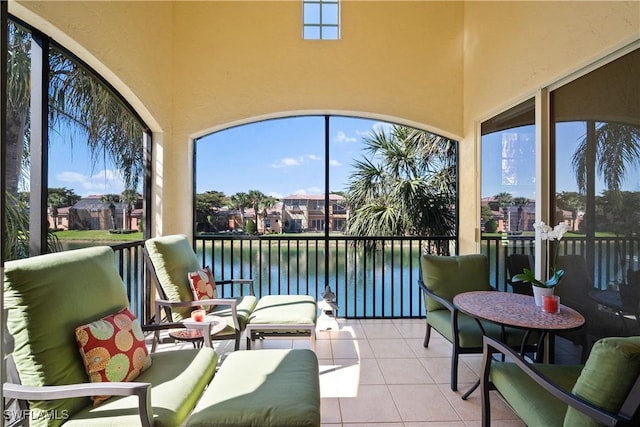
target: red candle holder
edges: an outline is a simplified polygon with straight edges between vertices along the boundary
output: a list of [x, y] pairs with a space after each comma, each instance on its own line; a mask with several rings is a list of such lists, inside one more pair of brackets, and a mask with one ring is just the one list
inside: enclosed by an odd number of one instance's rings
[[560, 313], [560, 297], [555, 295], [548, 295], [543, 297], [543, 311], [547, 313]]
[[206, 311], [204, 310], [195, 310], [191, 313], [191, 317], [193, 321], [197, 322], [201, 322], [203, 321], [206, 314]]

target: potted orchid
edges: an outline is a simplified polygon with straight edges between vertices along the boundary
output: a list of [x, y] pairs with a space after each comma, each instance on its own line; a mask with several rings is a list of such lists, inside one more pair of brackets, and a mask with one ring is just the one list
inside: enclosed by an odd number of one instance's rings
[[552, 244], [548, 244], [546, 248], [546, 265], [549, 266], [550, 276], [543, 280], [538, 280], [530, 269], [523, 269], [523, 273], [519, 274], [513, 276], [512, 281], [520, 281], [532, 283], [536, 305], [541, 305], [541, 301], [542, 295], [552, 295], [554, 287], [559, 284], [564, 274], [564, 270], [557, 270], [557, 262], [559, 251], [559, 242], [568, 229], [567, 223], [561, 222], [552, 229], [552, 228], [542, 221], [534, 224], [534, 229], [541, 240], [547, 240], [555, 243], [555, 247], [553, 253], [553, 262], [550, 264], [551, 248]]

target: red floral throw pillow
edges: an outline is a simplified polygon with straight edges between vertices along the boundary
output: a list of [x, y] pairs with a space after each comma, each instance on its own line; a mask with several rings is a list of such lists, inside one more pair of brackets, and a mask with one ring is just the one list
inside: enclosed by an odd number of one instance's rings
[[[197, 271], [188, 273], [188, 279], [194, 296], [194, 300], [212, 299], [216, 298], [216, 285], [209, 267], [204, 267], [206, 268]], [[213, 307], [213, 305], [204, 305], [200, 307], [209, 312]]]
[[[76, 328], [75, 333], [81, 355], [85, 364], [85, 368], [91, 382], [108, 382], [131, 381], [151, 365], [151, 359], [145, 344], [145, 339], [140, 324], [135, 316], [126, 308], [116, 313], [93, 322]], [[93, 396], [94, 407], [111, 396]]]

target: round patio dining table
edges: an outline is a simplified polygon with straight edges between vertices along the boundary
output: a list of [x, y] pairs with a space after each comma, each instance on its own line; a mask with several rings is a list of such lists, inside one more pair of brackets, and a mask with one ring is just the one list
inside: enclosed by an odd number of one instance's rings
[[[472, 291], [458, 294], [453, 299], [454, 305], [461, 311], [479, 320], [486, 320], [497, 324], [528, 330], [523, 340], [522, 350], [527, 342], [531, 332], [538, 332], [539, 336], [537, 349], [541, 348], [543, 340], [549, 340], [550, 334], [559, 331], [565, 331], [580, 328], [585, 322], [585, 318], [577, 311], [567, 306], [560, 304], [560, 309], [558, 313], [548, 313], [543, 311], [541, 307], [536, 305], [533, 296], [497, 291]], [[479, 385], [479, 381], [461, 397], [464, 401]], [[549, 346], [545, 344], [544, 349], [547, 354]], [[541, 353], [538, 351], [538, 361]], [[549, 359], [548, 353], [544, 358]]]

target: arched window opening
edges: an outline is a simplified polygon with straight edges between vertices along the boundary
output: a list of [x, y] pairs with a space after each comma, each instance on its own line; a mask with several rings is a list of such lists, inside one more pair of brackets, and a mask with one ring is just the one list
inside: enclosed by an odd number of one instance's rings
[[[198, 139], [195, 148], [195, 192], [194, 233], [200, 255], [217, 273], [216, 277], [253, 277], [263, 293], [280, 292], [293, 286], [301, 292], [320, 296], [327, 285], [342, 296], [350, 292], [353, 306], [347, 308], [349, 317], [378, 316], [384, 310], [416, 316], [420, 313], [419, 296], [404, 301], [416, 277], [418, 256], [423, 251], [444, 254], [456, 253], [457, 225], [457, 143], [441, 136], [405, 126], [366, 119], [336, 116], [306, 116], [269, 120], [232, 128]], [[385, 298], [397, 298], [398, 304], [381, 304]], [[349, 286], [353, 282], [362, 284], [358, 291]], [[359, 305], [371, 297], [376, 303]]]

